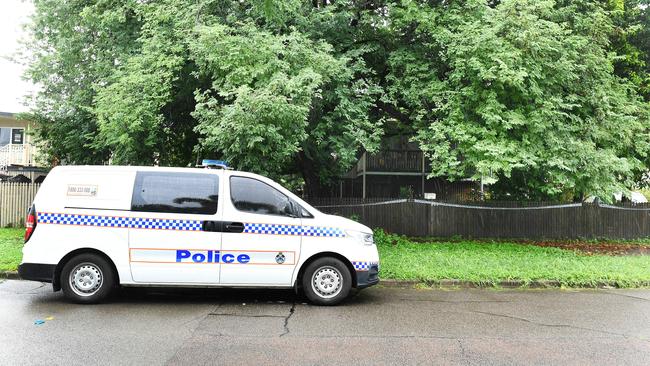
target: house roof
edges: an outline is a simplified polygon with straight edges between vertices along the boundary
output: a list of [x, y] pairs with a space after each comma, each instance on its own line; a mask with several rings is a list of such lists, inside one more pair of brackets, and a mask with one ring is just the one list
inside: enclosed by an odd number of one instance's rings
[[0, 111], [0, 116], [5, 117], [14, 117], [15, 114], [10, 112], [4, 112]]

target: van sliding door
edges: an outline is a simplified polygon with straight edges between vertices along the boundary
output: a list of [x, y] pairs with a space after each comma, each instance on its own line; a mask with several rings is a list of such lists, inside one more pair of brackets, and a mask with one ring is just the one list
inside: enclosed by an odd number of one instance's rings
[[129, 259], [132, 276], [135, 282], [177, 284], [217, 284], [220, 280], [220, 265], [221, 233], [214, 225], [220, 221], [217, 217], [221, 212], [220, 185], [221, 171], [208, 170], [204, 173], [151, 170], [144, 170], [137, 173], [133, 190], [131, 220], [129, 227]]

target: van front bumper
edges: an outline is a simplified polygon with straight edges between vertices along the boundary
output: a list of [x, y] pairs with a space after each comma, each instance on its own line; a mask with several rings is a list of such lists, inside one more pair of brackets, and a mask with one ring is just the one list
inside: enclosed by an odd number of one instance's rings
[[29, 280], [43, 282], [47, 282], [52, 283], [54, 275], [56, 266], [55, 264], [44, 264], [28, 263], [24, 263], [19, 265], [18, 269], [18, 273], [21, 278], [25, 280]]
[[366, 271], [357, 271], [356, 274], [357, 280], [357, 284], [356, 288], [361, 289], [369, 287], [375, 285], [379, 283], [379, 279], [378, 275], [379, 269], [378, 265], [373, 265]]

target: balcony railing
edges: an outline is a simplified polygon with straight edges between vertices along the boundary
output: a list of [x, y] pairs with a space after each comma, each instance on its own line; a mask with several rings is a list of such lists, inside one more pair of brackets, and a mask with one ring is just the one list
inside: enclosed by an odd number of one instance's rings
[[385, 172], [408, 173], [421, 173], [423, 170], [423, 155], [421, 151], [397, 150], [385, 150], [370, 154], [366, 153], [362, 157], [357, 165], [357, 172]]
[[33, 150], [31, 145], [18, 145], [11, 144], [0, 147], [0, 170], [4, 169], [8, 166], [13, 164], [16, 165], [33, 165], [33, 155], [32, 157]]

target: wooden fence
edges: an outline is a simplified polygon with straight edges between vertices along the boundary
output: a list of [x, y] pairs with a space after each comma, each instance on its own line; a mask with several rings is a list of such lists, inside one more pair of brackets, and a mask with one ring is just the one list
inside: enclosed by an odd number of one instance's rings
[[0, 183], [0, 228], [3, 227], [14, 226], [12, 227], [24, 226], [24, 222], [28, 209], [32, 202], [41, 184], [27, 183]]
[[[380, 227], [390, 232], [412, 236], [423, 236], [444, 237], [457, 236], [471, 238], [517, 238], [540, 239], [579, 238], [590, 239], [602, 238], [615, 239], [633, 239], [650, 237], [650, 204], [619, 204], [615, 205], [576, 203], [486, 202], [456, 203], [433, 201], [398, 199], [349, 199], [328, 198], [307, 200], [321, 211], [353, 218], [373, 228]], [[0, 227], [22, 226], [28, 209], [41, 184], [25, 183], [0, 183]]]
[[430, 236], [435, 237], [498, 238], [559, 239], [571, 238], [594, 239], [604, 238], [613, 239], [634, 239], [650, 237], [650, 205], [619, 204], [615, 205], [576, 203], [542, 203], [496, 202], [452, 203], [418, 200], [363, 201], [352, 199], [337, 202], [330, 199], [312, 200], [315, 207], [324, 212], [350, 217], [372, 228], [379, 227], [389, 232], [420, 237]]

